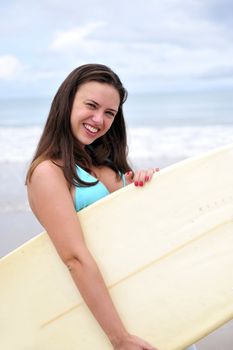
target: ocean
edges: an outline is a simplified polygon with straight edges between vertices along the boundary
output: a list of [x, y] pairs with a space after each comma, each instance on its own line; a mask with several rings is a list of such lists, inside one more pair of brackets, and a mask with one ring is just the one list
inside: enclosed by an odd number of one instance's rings
[[[208, 92], [151, 93], [145, 94], [130, 94], [124, 106], [124, 112], [128, 130], [129, 154], [132, 160], [153, 158], [182, 159], [228, 143], [233, 142], [233, 91], [216, 91]], [[0, 99], [0, 163], [8, 162], [28, 162], [32, 156], [42, 131], [50, 106], [51, 98], [46, 97], [26, 98]]]
[[[203, 92], [150, 93], [130, 94], [124, 106], [124, 111], [128, 133], [129, 157], [131, 162], [136, 168], [153, 166], [162, 168], [180, 160], [203, 153], [210, 150], [233, 142], [233, 91], [207, 91]], [[33, 155], [47, 117], [52, 98], [47, 97], [37, 97], [33, 98], [0, 99], [0, 177], [0, 212], [29, 210], [25, 193], [24, 178], [28, 164]]]

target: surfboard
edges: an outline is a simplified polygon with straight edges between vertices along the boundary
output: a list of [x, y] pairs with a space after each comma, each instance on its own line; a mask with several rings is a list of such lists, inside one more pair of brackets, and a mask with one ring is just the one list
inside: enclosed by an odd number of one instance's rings
[[[152, 181], [140, 189], [130, 185], [112, 194], [78, 213], [87, 243], [101, 270], [113, 300], [128, 331], [147, 340], [161, 350], [173, 350], [184, 349], [233, 318], [233, 311], [233, 144], [204, 155], [179, 162], [156, 173]], [[48, 235], [44, 232], [0, 260], [0, 348], [6, 350], [78, 350], [111, 350], [111, 345], [103, 332], [83, 301], [67, 269], [58, 256]]]

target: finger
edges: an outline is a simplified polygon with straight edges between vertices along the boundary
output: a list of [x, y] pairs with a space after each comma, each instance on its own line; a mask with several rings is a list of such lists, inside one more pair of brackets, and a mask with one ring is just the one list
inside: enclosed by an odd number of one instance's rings
[[145, 183], [150, 181], [153, 175], [153, 169], [147, 169], [149, 170], [144, 170], [138, 171], [135, 177], [136, 185], [137, 187], [137, 185], [143, 187]]
[[159, 350], [145, 341], [144, 341], [139, 345], [142, 346], [143, 350]]
[[157, 168], [150, 168], [152, 169], [148, 169], [146, 173], [145, 182], [149, 182], [152, 178], [154, 174], [155, 173], [159, 171], [161, 169]]
[[127, 185], [132, 183], [133, 181], [134, 175], [133, 171], [127, 171], [129, 172], [125, 173], [125, 178]]
[[152, 178], [155, 172], [157, 172], [161, 169], [159, 168], [150, 168], [152, 169], [144, 170], [139, 170], [134, 173], [133, 181], [135, 185], [140, 187], [144, 186], [145, 183], [150, 181]]
[[156, 348], [155, 348], [147, 342], [146, 341], [142, 341], [141, 346], [142, 344], [143, 349], [148, 350], [156, 350]]
[[143, 187], [142, 186], [144, 185], [145, 181], [145, 172], [143, 171], [137, 171], [136, 173], [135, 171], [134, 178], [134, 182], [135, 186]]
[[144, 346], [142, 343], [143, 349], [144, 350], [158, 350], [158, 349], [148, 343], [144, 341]]
[[147, 346], [142, 349], [149, 350], [158, 350], [158, 349], [154, 347], [149, 344], [147, 345], [145, 345]]
[[143, 349], [148, 350], [159, 350], [153, 346], [147, 342], [147, 341], [136, 336], [134, 337], [136, 340], [138, 345], [140, 345]]
[[154, 169], [148, 169], [145, 176], [145, 180], [146, 182], [150, 181], [153, 176], [154, 172]]

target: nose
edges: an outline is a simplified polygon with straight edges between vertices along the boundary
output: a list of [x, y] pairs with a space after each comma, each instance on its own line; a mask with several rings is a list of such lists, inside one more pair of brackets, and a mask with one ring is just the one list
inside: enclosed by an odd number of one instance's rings
[[95, 124], [96, 125], [100, 126], [101, 125], [103, 124], [103, 117], [104, 119], [103, 112], [101, 111], [96, 111], [98, 110], [94, 111], [92, 118], [92, 120]]

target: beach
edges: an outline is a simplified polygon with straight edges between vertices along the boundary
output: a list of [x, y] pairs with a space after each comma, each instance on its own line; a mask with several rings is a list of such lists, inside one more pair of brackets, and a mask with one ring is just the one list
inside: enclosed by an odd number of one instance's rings
[[[224, 101], [222, 95], [220, 100], [213, 100], [213, 104], [208, 110], [211, 98], [205, 100], [201, 99], [198, 106], [195, 95], [192, 100], [189, 95], [183, 98], [184, 105], [180, 99], [180, 105], [187, 107], [179, 110], [179, 97], [177, 103], [177, 96], [172, 106], [172, 96], [168, 96], [166, 101], [163, 99], [151, 99], [148, 103], [148, 98], [135, 99], [127, 109], [129, 116], [127, 120], [128, 130], [129, 154], [130, 162], [136, 168], [158, 167], [162, 169], [184, 159], [202, 154], [209, 151], [233, 142], [232, 101], [229, 101], [229, 97]], [[24, 183], [27, 169], [42, 131], [42, 126], [45, 119], [40, 117], [37, 109], [37, 117], [32, 120], [28, 116], [32, 115], [29, 110], [25, 115], [23, 110], [19, 119], [14, 118], [16, 113], [13, 109], [11, 113], [7, 112], [8, 119], [0, 116], [0, 221], [1, 225], [0, 236], [0, 257], [4, 256], [25, 242], [44, 230], [32, 213], [27, 200], [27, 192]], [[231, 321], [196, 344], [199, 350], [232, 350], [233, 338], [233, 322]], [[32, 109], [36, 104], [35, 99], [31, 105]], [[154, 100], [157, 100], [156, 111], [154, 105]], [[43, 103], [41, 110], [46, 107]]]

